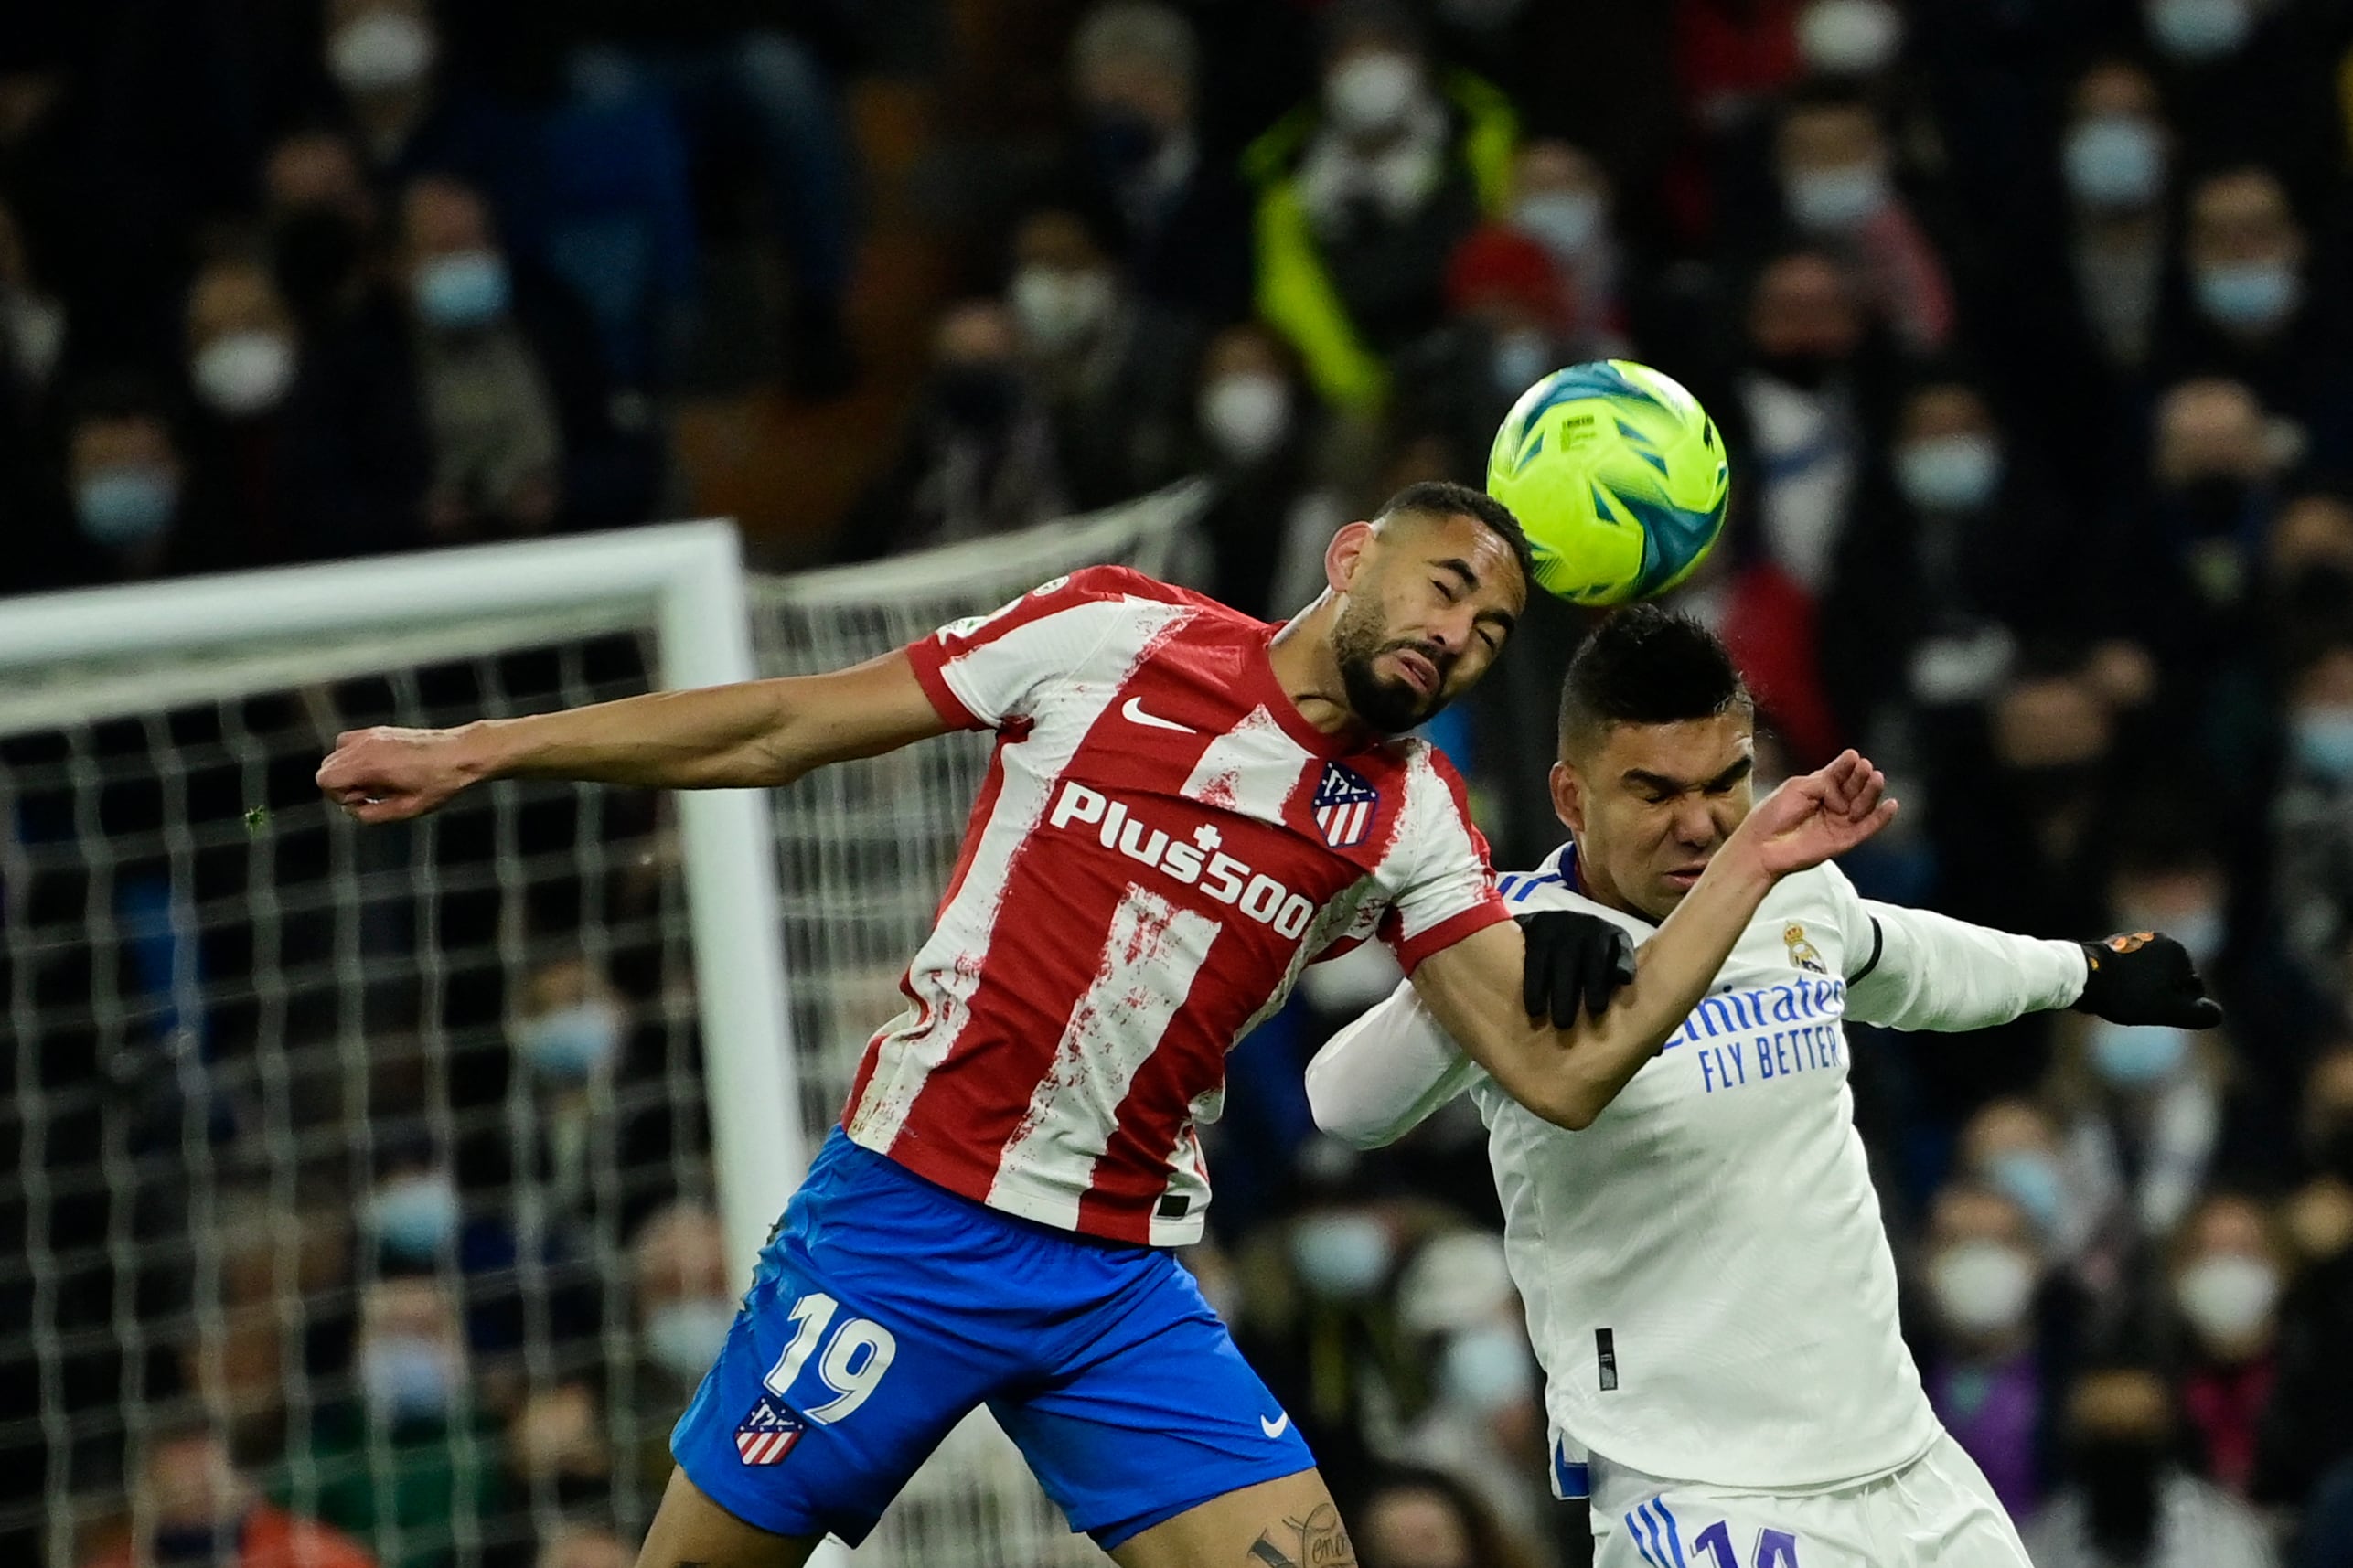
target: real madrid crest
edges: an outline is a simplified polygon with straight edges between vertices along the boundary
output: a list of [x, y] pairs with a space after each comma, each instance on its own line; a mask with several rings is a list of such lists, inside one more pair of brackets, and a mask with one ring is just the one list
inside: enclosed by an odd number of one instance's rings
[[1808, 938], [1805, 927], [1802, 923], [1792, 922], [1784, 928], [1783, 938], [1790, 961], [1796, 967], [1816, 974], [1826, 974], [1827, 970], [1817, 950]]

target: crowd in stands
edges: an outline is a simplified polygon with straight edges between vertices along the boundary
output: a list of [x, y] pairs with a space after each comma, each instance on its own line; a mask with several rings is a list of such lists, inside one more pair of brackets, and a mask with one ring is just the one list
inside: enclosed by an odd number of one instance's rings
[[[2209, 1036], [2042, 1017], [1975, 1036], [1856, 1039], [1852, 1087], [1908, 1289], [1907, 1328], [1933, 1403], [2025, 1526], [2037, 1564], [2338, 1568], [2353, 1558], [2353, 8], [2337, 0], [1266, 0], [1049, 4], [1051, 107], [966, 81], [965, 221], [940, 237], [950, 280], [924, 377], [834, 550], [855, 560], [1021, 528], [1206, 475], [1205, 586], [1242, 610], [1278, 617], [1313, 597], [1330, 531], [1415, 479], [1480, 480], [1498, 418], [1532, 379], [1576, 359], [1631, 355], [1688, 383], [1721, 422], [1735, 470], [1727, 538], [1679, 600], [1726, 636], [1757, 691], [1774, 773], [1860, 746], [1889, 772], [1905, 816], [1847, 868], [1865, 892], [2041, 935], [2161, 927], [2190, 947], [2230, 1015]], [[775, 378], [800, 400], [837, 398], [867, 373], [848, 328], [861, 209], [841, 93], [861, 68], [855, 5], [296, 0], [26, 7], [0, 41], [0, 592], [629, 524], [675, 513], [681, 485], [668, 427], [682, 342], [707, 326], [708, 170], [728, 166], [755, 193], [786, 328]], [[235, 1563], [438, 1568], [481, 1541], [403, 1550], [401, 1521], [508, 1512], [538, 1521], [489, 1544], [543, 1568], [604, 1568], [630, 1552], [600, 1504], [616, 1470], [667, 1460], [613, 1449], [604, 1412], [622, 1396], [658, 1438], [733, 1311], [714, 1219], [689, 1197], [545, 1232], [498, 1212], [498, 1193], [592, 1208], [589, 1098], [552, 1093], [529, 1138], [486, 1161], [430, 1146], [386, 1151], [346, 1252], [305, 1285], [344, 1293], [334, 1329], [294, 1352], [257, 1339], [187, 1371], [267, 1384], [287, 1353], [348, 1373], [352, 1396], [270, 1453], [204, 1422], [155, 1426], [120, 1462], [144, 1546], [118, 1531], [88, 1562], [198, 1561], [238, 1531]], [[1321, 1036], [1395, 979], [1364, 964], [1323, 975], [1234, 1058], [1235, 1098], [1210, 1141], [1221, 1199], [1194, 1266], [1347, 1504], [1366, 1568], [1579, 1563], [1582, 1522], [1547, 1497], [1542, 1394], [1507, 1274], [1475, 1115], [1441, 1115], [1391, 1152], [1356, 1157], [1312, 1135], [1297, 1076]], [[1445, 725], [1503, 870], [1528, 867], [1560, 837], [1543, 788], [1557, 677], [1580, 620], [1539, 603], [1490, 686]], [[540, 1083], [592, 1081], [631, 999], [592, 967], [540, 974], [513, 1050]], [[629, 1321], [583, 1283], [621, 1266], [583, 1236], [626, 1237]], [[499, 1290], [529, 1254], [533, 1322]], [[511, 1350], [572, 1344], [563, 1378]]]

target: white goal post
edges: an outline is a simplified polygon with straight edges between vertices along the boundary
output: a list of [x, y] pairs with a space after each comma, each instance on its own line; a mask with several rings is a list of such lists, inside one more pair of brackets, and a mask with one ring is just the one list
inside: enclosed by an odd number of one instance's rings
[[[738, 533], [725, 521], [698, 521], [546, 543], [525, 542], [34, 597], [0, 604], [0, 733], [64, 718], [85, 719], [168, 705], [171, 674], [155, 668], [159, 655], [189, 660], [196, 690], [217, 692], [224, 681], [219, 657], [322, 682], [382, 664], [390, 630], [401, 656], [422, 661], [441, 647], [486, 653], [485, 622], [502, 622], [513, 645], [652, 620], [659, 685], [677, 689], [755, 678]], [[769, 816], [761, 791], [684, 791], [678, 801], [715, 1161], [724, 1174], [719, 1196], [731, 1255], [747, 1275], [785, 1199], [808, 1163], [793, 1071]]]

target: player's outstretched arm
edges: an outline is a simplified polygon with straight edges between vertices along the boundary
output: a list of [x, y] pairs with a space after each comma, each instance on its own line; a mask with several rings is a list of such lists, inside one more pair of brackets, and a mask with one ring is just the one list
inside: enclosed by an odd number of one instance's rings
[[840, 672], [647, 695], [546, 714], [430, 730], [383, 727], [344, 732], [316, 774], [321, 791], [364, 823], [395, 822], [433, 811], [471, 784], [502, 778], [536, 777], [660, 788], [765, 787], [781, 785], [829, 763], [882, 753], [949, 728], [917, 679], [903, 649]]
[[1851, 751], [1823, 769], [1783, 784], [1752, 811], [1651, 941], [1638, 951], [1634, 978], [1599, 1018], [1587, 1017], [1567, 1030], [1533, 1024], [1521, 1008], [1524, 939], [1515, 923], [1494, 924], [1425, 960], [1413, 974], [1414, 987], [1447, 1032], [1514, 1098], [1547, 1120], [1576, 1131], [1590, 1124], [1697, 1005], [1771, 886], [1781, 877], [1819, 864], [1863, 842], [1892, 818], [1897, 803], [1885, 797], [1885, 777]]

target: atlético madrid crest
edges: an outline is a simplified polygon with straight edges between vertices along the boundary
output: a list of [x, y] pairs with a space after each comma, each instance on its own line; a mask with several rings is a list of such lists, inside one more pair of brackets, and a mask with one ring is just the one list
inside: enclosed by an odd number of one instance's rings
[[735, 1428], [735, 1441], [741, 1462], [747, 1466], [772, 1466], [784, 1460], [806, 1431], [803, 1419], [771, 1394], [764, 1392], [758, 1402]]
[[1313, 814], [1318, 827], [1328, 846], [1338, 850], [1353, 848], [1365, 839], [1378, 805], [1378, 793], [1364, 777], [1341, 763], [1328, 763], [1313, 799]]

